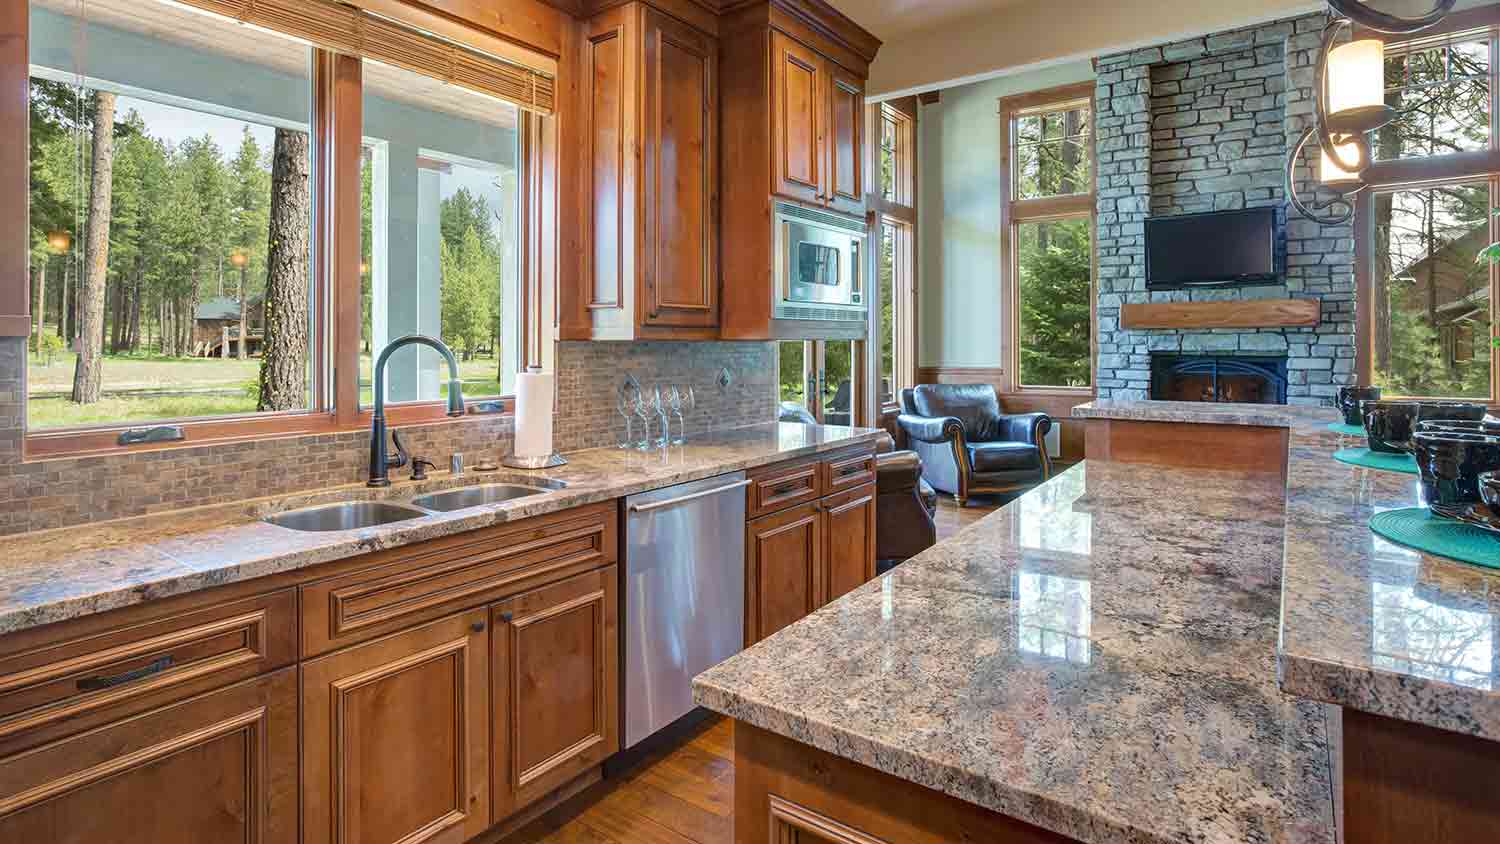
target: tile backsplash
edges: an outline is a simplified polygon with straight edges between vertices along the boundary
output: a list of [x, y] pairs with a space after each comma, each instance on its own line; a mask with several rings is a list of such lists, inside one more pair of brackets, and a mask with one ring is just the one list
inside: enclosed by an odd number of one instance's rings
[[[268, 495], [284, 494], [359, 481], [367, 470], [368, 434], [364, 431], [270, 438], [246, 442], [22, 462], [26, 351], [22, 338], [0, 338], [0, 536]], [[688, 423], [688, 432], [771, 421], [775, 416], [775, 344], [750, 342], [676, 343], [605, 343], [571, 342], [560, 344], [558, 356], [558, 407], [555, 439], [558, 449], [567, 451], [613, 444], [623, 424], [616, 410], [616, 389], [628, 372], [644, 384], [692, 384], [700, 403]], [[445, 467], [449, 453], [463, 452], [471, 465], [482, 457], [498, 457], [507, 451], [514, 430], [510, 417], [473, 417], [401, 428], [408, 447]], [[730, 372], [731, 384], [723, 390], [715, 382], [723, 368]]]

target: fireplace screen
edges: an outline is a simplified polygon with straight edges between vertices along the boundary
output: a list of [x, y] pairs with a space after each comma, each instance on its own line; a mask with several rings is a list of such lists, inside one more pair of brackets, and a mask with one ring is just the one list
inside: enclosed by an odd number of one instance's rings
[[1285, 404], [1287, 400], [1287, 370], [1285, 358], [1245, 358], [1204, 356], [1152, 355], [1151, 398], [1158, 400], [1237, 403]]

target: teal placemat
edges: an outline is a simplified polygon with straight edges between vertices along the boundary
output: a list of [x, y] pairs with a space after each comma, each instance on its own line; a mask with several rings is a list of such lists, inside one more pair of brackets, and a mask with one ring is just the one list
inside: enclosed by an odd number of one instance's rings
[[1374, 533], [1391, 542], [1428, 553], [1492, 569], [1500, 568], [1500, 535], [1492, 534], [1480, 528], [1431, 515], [1426, 508], [1410, 508], [1377, 513], [1370, 518], [1369, 526]]
[[1354, 436], [1366, 436], [1366, 432], [1363, 426], [1354, 426], [1339, 422], [1331, 423], [1327, 426], [1328, 430], [1338, 433]]
[[1420, 473], [1413, 457], [1405, 454], [1390, 454], [1374, 452], [1367, 448], [1347, 448], [1335, 452], [1334, 458], [1340, 462], [1365, 468], [1412, 474]]

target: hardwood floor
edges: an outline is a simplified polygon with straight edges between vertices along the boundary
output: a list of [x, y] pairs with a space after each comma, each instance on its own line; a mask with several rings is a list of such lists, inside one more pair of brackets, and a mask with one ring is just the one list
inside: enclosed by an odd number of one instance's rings
[[966, 508], [960, 508], [951, 497], [939, 495], [938, 508], [935, 518], [938, 541], [943, 541], [1013, 500], [1015, 496], [1003, 496], [981, 497], [972, 499]]
[[504, 844], [732, 844], [734, 830], [732, 817], [734, 796], [733, 721], [715, 716], [692, 732], [686, 740], [660, 754], [645, 759], [630, 770], [604, 780], [505, 839]]

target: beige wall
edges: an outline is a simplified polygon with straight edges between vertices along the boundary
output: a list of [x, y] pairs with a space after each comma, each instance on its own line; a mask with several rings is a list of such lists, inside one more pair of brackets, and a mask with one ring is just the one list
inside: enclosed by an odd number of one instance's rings
[[1003, 97], [1094, 79], [1091, 63], [1084, 61], [943, 90], [941, 103], [922, 107], [919, 124], [919, 261], [920, 366], [1000, 367], [1000, 180], [1001, 158], [998, 100]]
[[998, 76], [1024, 68], [1035, 69], [1239, 27], [1327, 7], [1317, 0], [1030, 0], [1024, 0], [1012, 7], [890, 39], [882, 48], [872, 68], [868, 91], [875, 97], [897, 96]]

